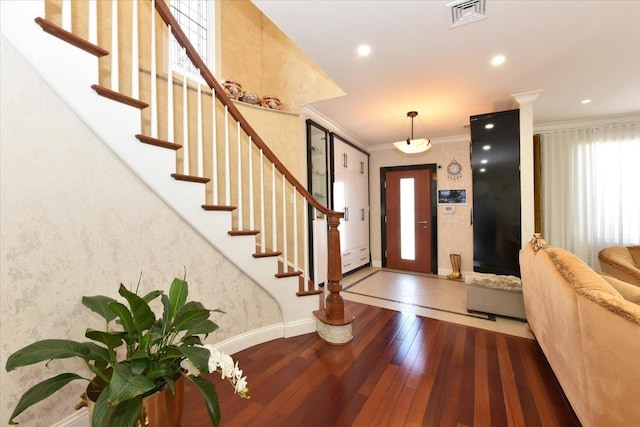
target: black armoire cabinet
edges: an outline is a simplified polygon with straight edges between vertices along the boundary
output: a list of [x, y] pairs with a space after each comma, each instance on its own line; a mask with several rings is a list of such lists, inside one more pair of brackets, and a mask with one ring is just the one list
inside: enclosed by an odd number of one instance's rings
[[472, 213], [474, 260], [474, 271], [478, 272], [520, 276], [518, 256], [521, 245], [521, 210], [519, 110], [510, 110], [470, 117], [471, 136], [472, 142], [471, 153], [473, 180], [473, 209]]

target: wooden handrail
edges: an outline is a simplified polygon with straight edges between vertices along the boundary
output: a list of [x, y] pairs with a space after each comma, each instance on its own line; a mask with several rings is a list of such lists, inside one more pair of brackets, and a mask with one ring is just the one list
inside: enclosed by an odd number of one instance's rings
[[171, 27], [171, 31], [180, 45], [185, 48], [187, 55], [192, 62], [200, 71], [201, 75], [205, 81], [214, 92], [216, 96], [227, 108], [232, 117], [241, 124], [242, 129], [249, 135], [256, 146], [262, 150], [267, 159], [273, 163], [276, 168], [297, 191], [314, 207], [324, 214], [331, 216], [343, 217], [345, 213], [333, 211], [324, 206], [314, 198], [277, 157], [248, 122], [230, 99], [222, 87], [217, 81], [207, 66], [197, 52], [181, 28], [164, 0], [155, 0], [155, 6], [157, 11], [165, 23]]
[[314, 198], [277, 157], [248, 122], [226, 93], [224, 89], [215, 78], [177, 22], [165, 0], [155, 0], [155, 9], [166, 24], [171, 27], [171, 31], [178, 42], [185, 50], [188, 57], [199, 70], [202, 77], [215, 94], [216, 98], [226, 107], [233, 118], [240, 123], [241, 127], [254, 143], [283, 176], [308, 202], [312, 206], [327, 216], [328, 226], [328, 286], [329, 294], [326, 299], [326, 308], [314, 313], [319, 320], [325, 323], [336, 325], [350, 324], [353, 320], [353, 316], [345, 312], [343, 299], [340, 295], [342, 271], [339, 234], [338, 227], [340, 219], [344, 217], [344, 213], [331, 210], [324, 206]]

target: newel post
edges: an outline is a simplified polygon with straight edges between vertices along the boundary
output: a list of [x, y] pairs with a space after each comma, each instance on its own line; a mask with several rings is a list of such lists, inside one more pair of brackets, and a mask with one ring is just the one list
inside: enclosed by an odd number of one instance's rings
[[332, 212], [327, 215], [328, 229], [328, 287], [329, 294], [326, 299], [326, 309], [315, 311], [317, 328], [318, 334], [326, 341], [333, 344], [342, 344], [352, 341], [352, 324], [355, 317], [344, 309], [344, 301], [340, 293], [342, 289], [340, 281], [342, 277], [342, 271], [340, 241], [340, 237], [338, 227], [343, 213]]

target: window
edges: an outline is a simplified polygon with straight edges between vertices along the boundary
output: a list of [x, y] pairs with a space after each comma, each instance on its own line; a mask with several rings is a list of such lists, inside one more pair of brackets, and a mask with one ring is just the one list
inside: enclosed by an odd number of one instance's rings
[[[213, 56], [213, 25], [214, 21], [213, 17], [214, 7], [214, 3], [206, 0], [171, 0], [170, 5], [171, 10], [178, 23], [189, 39], [191, 43], [212, 72], [214, 71]], [[186, 74], [194, 76], [199, 76], [199, 72], [186, 55], [185, 51], [173, 37], [170, 37], [170, 55], [172, 67]]]
[[568, 249], [594, 268], [599, 268], [597, 253], [606, 246], [640, 245], [640, 199], [637, 195], [640, 178], [640, 168], [637, 163], [640, 158], [640, 123], [630, 123], [571, 130], [546, 132], [541, 134], [542, 174], [543, 235], [550, 244]]

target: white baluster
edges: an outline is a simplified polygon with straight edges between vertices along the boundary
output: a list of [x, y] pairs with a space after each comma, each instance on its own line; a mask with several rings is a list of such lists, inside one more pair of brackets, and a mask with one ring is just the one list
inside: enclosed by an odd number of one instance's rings
[[187, 77], [183, 76], [183, 116], [183, 175], [189, 175], [189, 146], [188, 119], [187, 86]]
[[198, 82], [197, 99], [197, 148], [198, 170], [198, 176], [203, 177], [204, 175], [204, 165], [203, 142], [203, 129], [202, 106], [202, 95], [201, 84], [202, 83]]
[[97, 0], [89, 0], [88, 5], [88, 41], [96, 46], [98, 42], [98, 38], [97, 36], [98, 32], [97, 19]]
[[[167, 140], [171, 142], [175, 142], [174, 127], [174, 108], [173, 85], [172, 61], [168, 61], [167, 86]], [[168, 26], [168, 33], [170, 38], [172, 37], [171, 26]]]
[[260, 214], [261, 246], [261, 251], [266, 252], [266, 242], [265, 213], [264, 184], [264, 164], [263, 151], [264, 150], [260, 149], [259, 162], [260, 160]]
[[248, 186], [249, 190], [249, 230], [255, 230], [254, 217], [254, 203], [253, 174], [253, 170], [252, 149], [253, 145], [251, 136], [249, 136], [248, 151], [248, 166], [249, 182]]
[[150, 115], [151, 125], [151, 136], [156, 139], [158, 135], [158, 118], [157, 113], [158, 109], [157, 100], [157, 66], [156, 43], [156, 35], [155, 16], [156, 18], [155, 0], [152, 0], [151, 5], [151, 64], [150, 68], [151, 82]]
[[292, 205], [293, 213], [293, 239], [294, 267], [294, 271], [298, 271], [298, 258], [299, 260], [298, 251], [298, 234], [297, 229], [298, 231], [297, 198], [297, 192], [295, 187], [293, 187], [292, 198], [293, 196], [293, 207]]
[[62, 0], [61, 5], [61, 24], [62, 28], [72, 33], [72, 5], [71, 0]]
[[241, 138], [241, 131], [240, 122], [238, 121], [236, 122], [237, 128], [237, 196], [238, 200], [237, 202], [238, 224], [238, 230], [241, 231], [243, 230], [243, 202], [242, 179], [242, 161]]
[[309, 257], [309, 242], [308, 235], [309, 225], [308, 204], [307, 199], [303, 197], [303, 259], [304, 277], [305, 277], [303, 290], [309, 290], [308, 286], [310, 278]]
[[272, 162], [271, 166], [272, 172], [272, 180], [271, 178], [272, 184], [271, 186], [272, 190], [272, 199], [271, 203], [272, 209], [272, 249], [274, 252], [277, 251], [277, 231], [276, 208], [276, 191], [275, 170], [275, 166]]
[[225, 156], [224, 160], [225, 164], [225, 168], [224, 172], [225, 176], [225, 206], [231, 206], [230, 195], [230, 171], [229, 148], [229, 127], [228, 106], [225, 105]]
[[219, 180], [218, 176], [217, 153], [217, 125], [216, 102], [216, 97], [215, 90], [212, 89], [212, 133], [213, 137], [212, 146], [212, 175], [213, 197], [213, 204], [218, 206], [218, 184]]
[[282, 175], [282, 224], [283, 246], [284, 272], [288, 272], [288, 245], [287, 222], [287, 217], [286, 198], [286, 180], [284, 175]]
[[118, 4], [117, 0], [112, 0], [112, 17], [111, 40], [110, 61], [111, 69], [111, 85], [110, 89], [116, 92], [119, 92], [119, 84], [118, 43]]
[[139, 57], [138, 34], [138, 1], [132, 1], [132, 31], [131, 40], [132, 44], [131, 55], [131, 97], [135, 99], [139, 99]]

